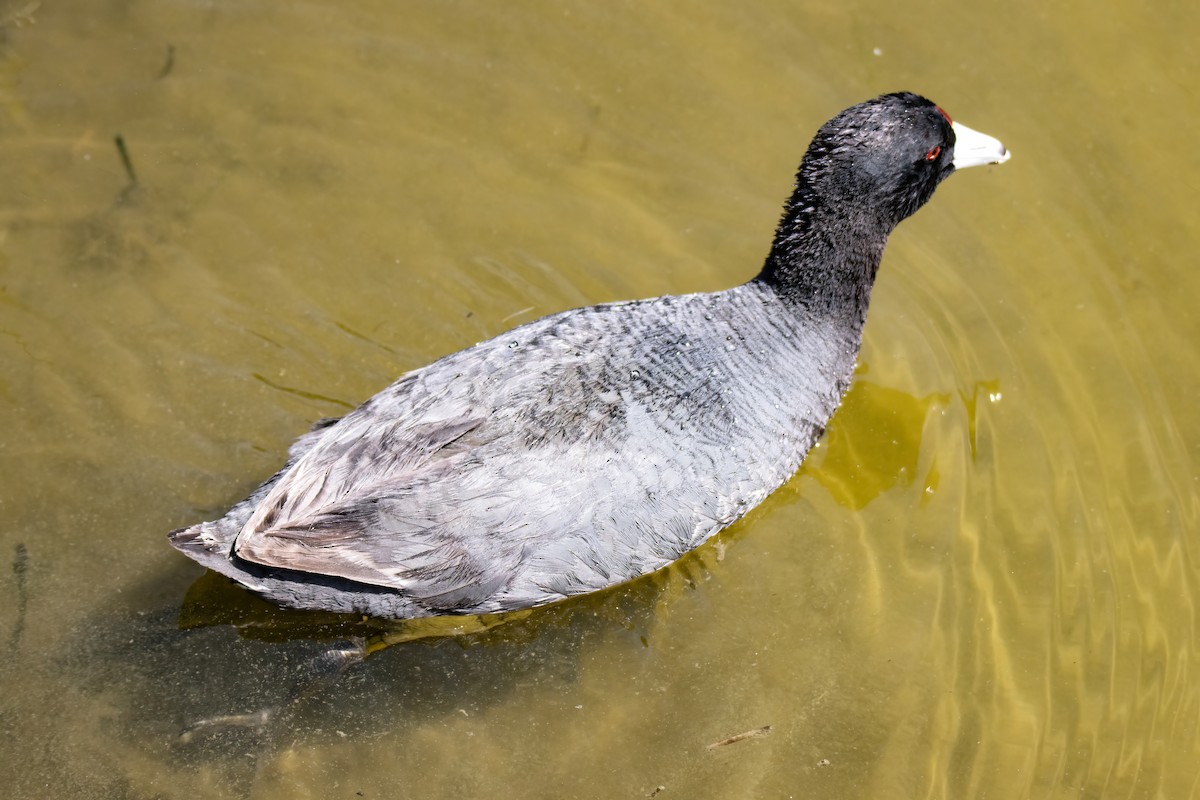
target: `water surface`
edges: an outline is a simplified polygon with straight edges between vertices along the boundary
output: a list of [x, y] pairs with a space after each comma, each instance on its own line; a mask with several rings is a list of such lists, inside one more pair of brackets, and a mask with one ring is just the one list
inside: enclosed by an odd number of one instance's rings
[[[0, 781], [11, 798], [336, 797], [1027, 797], [1182, 798], [1200, 795], [1197, 446], [1200, 381], [1197, 251], [1197, 8], [1010, 4], [1001, 13], [949, 2], [805, 4], [390, 3], [0, 2], [0, 551], [7, 565], [0, 580]], [[955, 176], [893, 238], [876, 288], [857, 383], [803, 471], [745, 520], [665, 573], [463, 637], [413, 642], [380, 652], [263, 732], [226, 731], [181, 744], [177, 734], [192, 720], [278, 704], [322, 647], [365, 629], [267, 609], [169, 549], [165, 531], [217, 515], [278, 467], [290, 441], [317, 418], [343, 413], [406, 370], [538, 316], [580, 304], [728, 287], [757, 271], [799, 158], [816, 126], [846, 105], [899, 88], [917, 90], [1013, 148], [1012, 162]], [[709, 746], [770, 725], [765, 735]], [[118, 155], [121, 136], [137, 183]]]

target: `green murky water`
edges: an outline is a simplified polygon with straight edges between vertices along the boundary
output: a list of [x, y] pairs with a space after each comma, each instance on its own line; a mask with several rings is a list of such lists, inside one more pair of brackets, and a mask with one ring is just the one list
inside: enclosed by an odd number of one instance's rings
[[[1200, 626], [1198, 621], [1200, 324], [1195, 195], [1200, 188], [1198, 7], [1023, 3], [990, 10], [952, 2], [804, 4], [427, 3], [0, 2], [0, 637], [0, 783], [11, 798], [382, 797], [1185, 798], [1200, 795]], [[547, 312], [598, 301], [721, 288], [756, 272], [799, 157], [816, 126], [846, 105], [899, 87], [926, 93], [967, 124], [1000, 137], [1016, 154], [1007, 166], [958, 174], [893, 237], [876, 290], [857, 384], [802, 473], [737, 527], [663, 574], [461, 638], [416, 641], [382, 651], [260, 733], [233, 730], [177, 741], [187, 722], [280, 703], [326, 641], [362, 632], [264, 608], [168, 549], [165, 531], [217, 514], [278, 466], [289, 442], [317, 418], [346, 410], [412, 367]], [[132, 187], [113, 140], [120, 135], [138, 180]], [[768, 725], [763, 735], [709, 747]]]

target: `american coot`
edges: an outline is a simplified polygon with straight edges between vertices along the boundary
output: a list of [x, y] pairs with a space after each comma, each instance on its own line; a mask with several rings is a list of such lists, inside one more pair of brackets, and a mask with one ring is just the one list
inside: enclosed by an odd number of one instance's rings
[[184, 554], [280, 605], [397, 618], [510, 611], [601, 589], [659, 569], [745, 514], [792, 475], [833, 414], [851, 380], [873, 282], [889, 232], [930, 198], [938, 184], [957, 168], [1006, 161], [1009, 155], [999, 141], [953, 122], [941, 108], [913, 93], [896, 93], [848, 108], [821, 127], [805, 154], [764, 267], [751, 281], [728, 290], [599, 305], [550, 315], [408, 373], [342, 419], [323, 421], [292, 445], [286, 466], [220, 519], [173, 531], [169, 541]]

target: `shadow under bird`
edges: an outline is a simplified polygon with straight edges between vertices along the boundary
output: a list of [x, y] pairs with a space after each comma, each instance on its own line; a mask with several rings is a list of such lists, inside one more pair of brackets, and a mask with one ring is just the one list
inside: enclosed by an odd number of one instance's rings
[[1004, 162], [1010, 156], [1000, 142], [955, 122], [936, 104], [913, 93], [895, 93], [854, 105], [821, 127], [807, 150], [762, 270], [748, 282], [726, 290], [599, 305], [552, 314], [408, 373], [341, 419], [323, 421], [292, 445], [286, 466], [220, 519], [171, 532], [170, 543], [188, 556], [279, 605], [399, 619], [519, 610], [606, 588], [661, 568], [741, 517], [792, 476], [838, 406], [852, 379], [872, 287], [888, 235], [929, 199], [941, 181], [963, 167]]

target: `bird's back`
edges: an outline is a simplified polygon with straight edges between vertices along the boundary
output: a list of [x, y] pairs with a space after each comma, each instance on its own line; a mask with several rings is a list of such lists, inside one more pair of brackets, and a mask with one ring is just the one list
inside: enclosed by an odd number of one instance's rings
[[[587, 307], [552, 315], [407, 374], [343, 419], [302, 441], [290, 463], [249, 509], [235, 507], [227, 518], [224, 539], [235, 527], [237, 561], [358, 584], [369, 599], [397, 595], [411, 607], [405, 615], [491, 612], [536, 605], [619, 583], [663, 566], [741, 516], [792, 475], [836, 406], [853, 367], [858, 332], [839, 332], [797, 314], [766, 287], [752, 283], [722, 292]], [[280, 602], [298, 604], [284, 574], [282, 591], [263, 593]], [[353, 600], [345, 610], [380, 613]]]

